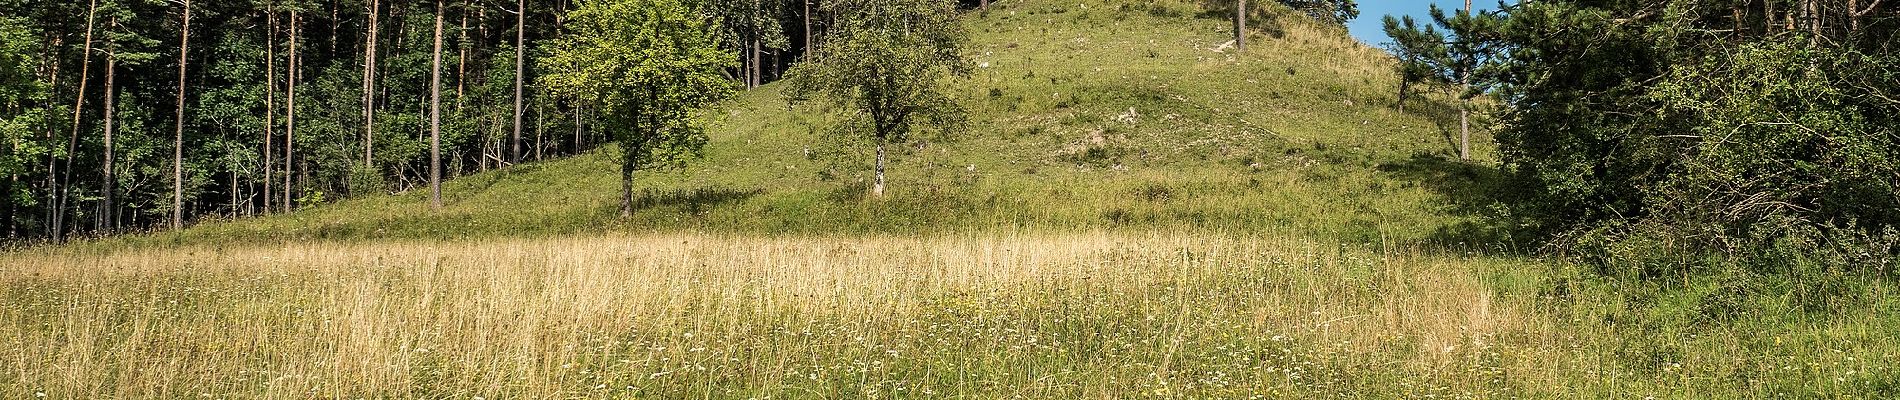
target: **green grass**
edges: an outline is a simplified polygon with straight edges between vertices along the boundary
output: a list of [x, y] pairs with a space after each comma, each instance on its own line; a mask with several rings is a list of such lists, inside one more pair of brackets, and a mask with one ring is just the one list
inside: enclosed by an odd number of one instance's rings
[[422, 191], [352, 199], [282, 215], [202, 225], [186, 230], [0, 253], [0, 355], [0, 397], [187, 397], [425, 397], [842, 398], [1892, 398], [1900, 392], [1900, 307], [1894, 282], [1819, 269], [1767, 275], [1739, 270], [1660, 278], [1627, 277], [1528, 253], [1484, 217], [1494, 209], [1495, 151], [1479, 133], [1476, 161], [1455, 161], [1454, 121], [1441, 95], [1394, 113], [1390, 60], [1344, 35], [1277, 10], [1263, 13], [1248, 52], [1215, 51], [1227, 39], [1229, 22], [1174, 0], [1001, 1], [969, 18], [976, 73], [958, 86], [972, 124], [953, 137], [927, 137], [896, 152], [888, 198], [868, 196], [868, 144], [825, 134], [828, 120], [819, 110], [789, 107], [774, 84], [745, 94], [709, 115], [712, 139], [704, 158], [681, 170], [640, 172], [641, 205], [631, 220], [617, 218], [615, 165], [608, 150], [466, 176], [445, 183], [445, 209], [431, 213]]

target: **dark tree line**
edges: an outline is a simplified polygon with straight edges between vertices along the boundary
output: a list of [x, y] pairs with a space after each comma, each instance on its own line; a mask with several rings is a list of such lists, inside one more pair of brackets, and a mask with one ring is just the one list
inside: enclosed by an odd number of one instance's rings
[[[440, 171], [447, 177], [584, 151], [612, 138], [595, 127], [604, 116], [574, 99], [554, 95], [538, 84], [549, 42], [567, 32], [565, 13], [578, 7], [574, 0], [255, 0], [220, 2], [169, 0], [101, 0], [82, 2], [0, 0], [0, 139], [0, 228], [8, 239], [50, 239], [177, 226], [206, 218], [231, 218], [284, 211], [349, 196], [420, 189], [431, 181], [432, 125], [439, 124]], [[721, 23], [721, 43], [742, 60], [724, 74], [753, 87], [780, 78], [827, 22], [810, 0], [710, 0], [691, 3], [695, 14]], [[439, 122], [430, 113], [438, 19], [442, 20]]]

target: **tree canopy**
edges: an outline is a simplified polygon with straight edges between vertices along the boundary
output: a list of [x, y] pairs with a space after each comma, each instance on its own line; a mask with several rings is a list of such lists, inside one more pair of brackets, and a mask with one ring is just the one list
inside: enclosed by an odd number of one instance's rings
[[736, 55], [718, 47], [717, 26], [694, 14], [687, 4], [677, 0], [586, 0], [568, 15], [572, 32], [555, 41], [545, 67], [550, 71], [542, 80], [556, 94], [572, 97], [601, 111], [601, 122], [619, 142], [623, 188], [622, 214], [631, 214], [631, 180], [634, 172], [640, 169], [675, 166], [697, 155], [707, 140], [702, 127], [691, 117], [694, 111], [730, 96], [735, 88], [721, 71], [736, 64]]
[[949, 94], [948, 79], [967, 75], [973, 67], [962, 53], [967, 36], [956, 17], [956, 3], [945, 0], [842, 0], [825, 3], [825, 11], [835, 17], [835, 24], [810, 59], [792, 70], [790, 94], [794, 100], [816, 99], [843, 112], [848, 120], [835, 128], [838, 133], [871, 138], [877, 146], [874, 192], [882, 196], [884, 189], [885, 144], [905, 142], [914, 131], [932, 129], [947, 133], [963, 125], [964, 111]]

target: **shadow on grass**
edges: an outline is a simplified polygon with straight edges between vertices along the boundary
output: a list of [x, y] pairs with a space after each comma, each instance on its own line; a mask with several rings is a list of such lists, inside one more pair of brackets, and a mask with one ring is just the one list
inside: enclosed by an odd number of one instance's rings
[[704, 187], [700, 188], [663, 190], [647, 189], [637, 194], [633, 200], [633, 206], [636, 211], [645, 211], [658, 208], [677, 207], [690, 214], [697, 215], [712, 207], [742, 201], [763, 194], [763, 189], [744, 190], [718, 187]]
[[1528, 233], [1515, 229], [1508, 211], [1508, 204], [1513, 198], [1506, 175], [1499, 169], [1445, 158], [1437, 155], [1417, 154], [1408, 160], [1379, 164], [1378, 171], [1438, 193], [1450, 207], [1451, 212], [1463, 220], [1440, 228], [1426, 239], [1429, 244], [1450, 248], [1456, 248], [1503, 254], [1524, 254], [1528, 251], [1521, 244]]

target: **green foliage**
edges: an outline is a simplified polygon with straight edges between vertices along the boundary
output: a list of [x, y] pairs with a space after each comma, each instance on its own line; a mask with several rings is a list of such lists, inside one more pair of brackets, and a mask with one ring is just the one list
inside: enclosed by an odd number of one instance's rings
[[1401, 110], [1412, 85], [1435, 85], [1448, 83], [1442, 79], [1444, 67], [1450, 60], [1445, 45], [1446, 37], [1431, 25], [1419, 25], [1411, 16], [1395, 17], [1388, 15], [1383, 18], [1383, 32], [1394, 41], [1385, 46], [1397, 60], [1396, 67], [1401, 83], [1396, 103]]
[[1359, 16], [1359, 10], [1355, 0], [1279, 0], [1282, 4], [1301, 12], [1318, 21], [1333, 25], [1343, 26]]
[[[1895, 130], [1900, 108], [1890, 91], [1900, 85], [1893, 54], [1814, 40], [1812, 32], [1732, 38], [1708, 35], [1708, 25], [1732, 26], [1725, 3], [1674, 1], [1660, 17], [1636, 6], [1598, 6], [1569, 2], [1537, 2], [1514, 7], [1503, 40], [1510, 62], [1499, 70], [1500, 94], [1507, 106], [1497, 138], [1506, 164], [1526, 192], [1514, 206], [1528, 229], [1559, 237], [1555, 244], [1611, 268], [1634, 267], [1642, 277], [1670, 276], [1672, 272], [1739, 264], [1770, 271], [1793, 265], [1852, 266], [1889, 271], [1890, 259], [1900, 251], [1886, 236], [1900, 221], [1900, 136]], [[1781, 255], [1804, 254], [1798, 261]]]
[[[847, 120], [835, 127], [839, 135], [871, 138], [879, 145], [908, 141], [913, 132], [931, 130], [946, 135], [964, 126], [964, 110], [951, 95], [950, 78], [968, 76], [973, 66], [962, 53], [968, 39], [952, 0], [845, 0], [825, 3], [824, 10], [837, 20], [808, 61], [793, 68], [788, 93], [794, 102], [817, 98], [845, 113]], [[879, 155], [880, 188], [883, 156]]]
[[[704, 131], [692, 117], [693, 111], [729, 97], [735, 86], [721, 71], [736, 64], [734, 55], [716, 46], [715, 27], [692, 13], [684, 2], [673, 0], [601, 0], [585, 2], [569, 14], [571, 33], [557, 40], [545, 65], [550, 72], [542, 81], [554, 92], [590, 104], [602, 111], [602, 121], [620, 143], [623, 182], [630, 180], [634, 171], [646, 168], [677, 166], [699, 155], [707, 140]], [[623, 202], [623, 213], [630, 213], [631, 202]]]
[[[33, 106], [45, 96], [46, 86], [37, 80], [34, 70], [34, 34], [23, 19], [0, 15], [0, 177], [11, 177], [25, 172], [31, 162], [49, 151], [48, 145], [36, 134], [45, 121], [44, 109]], [[31, 200], [24, 188], [0, 185], [0, 203], [30, 204]]]

